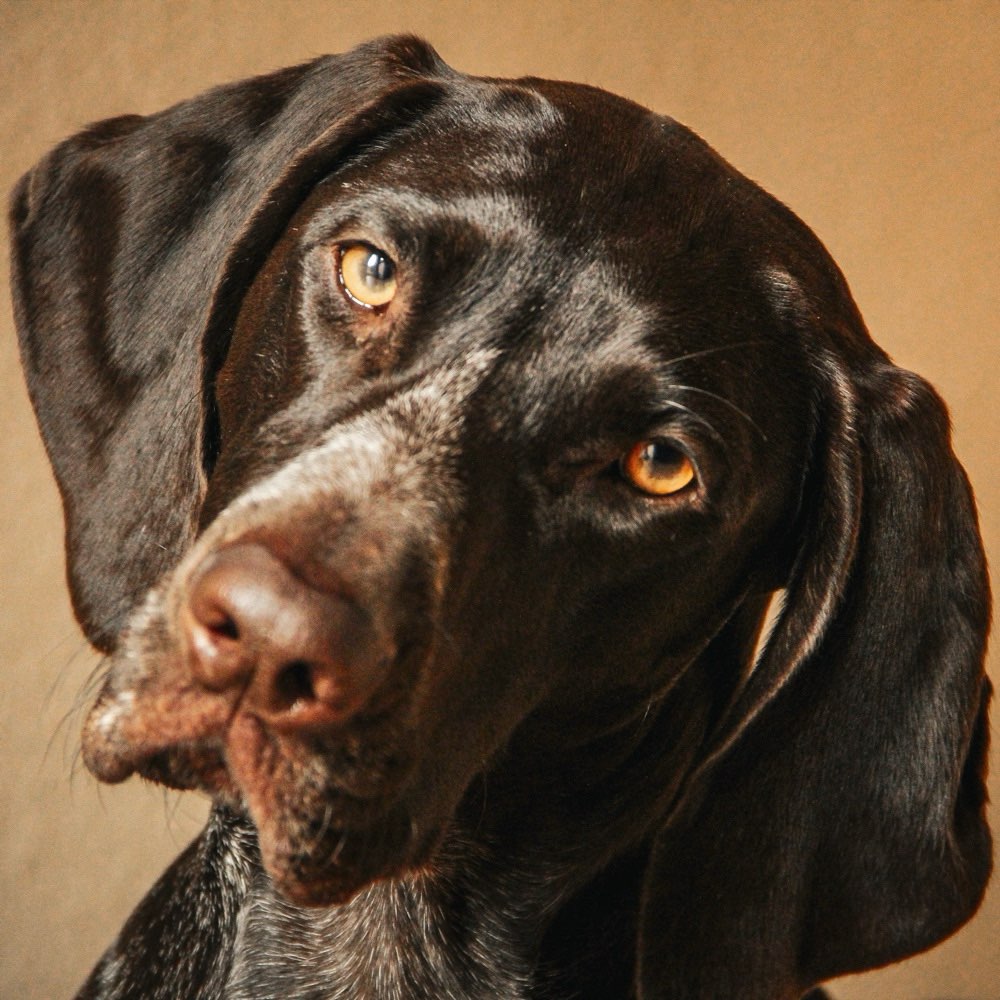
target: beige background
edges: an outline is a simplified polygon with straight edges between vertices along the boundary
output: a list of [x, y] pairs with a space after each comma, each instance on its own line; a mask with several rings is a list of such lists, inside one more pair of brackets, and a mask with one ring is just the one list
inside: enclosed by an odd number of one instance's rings
[[[586, 81], [621, 93], [690, 124], [738, 166], [793, 207], [816, 229], [845, 270], [873, 333], [898, 361], [932, 379], [952, 406], [957, 448], [977, 486], [986, 537], [1000, 565], [1000, 489], [995, 411], [1000, 392], [998, 233], [1000, 229], [1000, 2], [664, 2], [603, 3], [562, 0], [487, 2], [287, 2], [0, 2], [0, 185], [4, 190], [56, 140], [92, 120], [130, 111], [149, 112], [213, 84], [348, 47], [382, 31], [412, 30], [427, 36], [451, 64], [466, 71], [502, 75], [533, 74]], [[103, 790], [75, 763], [82, 690], [94, 664], [71, 619], [64, 590], [59, 506], [20, 381], [7, 300], [5, 249], [0, 310], [0, 790], [0, 999], [67, 997], [151, 880], [197, 829], [205, 804], [136, 785]], [[908, 964], [835, 984], [838, 1000], [956, 998], [1000, 1000], [999, 888], [976, 919], [944, 946]]]

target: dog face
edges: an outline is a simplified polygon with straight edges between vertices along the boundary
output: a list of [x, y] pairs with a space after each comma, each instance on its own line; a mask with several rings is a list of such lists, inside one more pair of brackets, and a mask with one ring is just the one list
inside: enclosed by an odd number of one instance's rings
[[[663, 170], [674, 146], [695, 146], [689, 134], [615, 98], [578, 111], [560, 93], [486, 84], [451, 99], [320, 184], [283, 232], [241, 305], [229, 353], [215, 380], [217, 433], [199, 540], [130, 620], [84, 734], [85, 760], [102, 777], [119, 778], [133, 770], [178, 786], [197, 785], [250, 806], [273, 878], [296, 898], [326, 902], [426, 858], [471, 782], [530, 713], [594, 716], [624, 691], [632, 712], [667, 690], [751, 589], [765, 591], [767, 558], [798, 509], [810, 417], [809, 378], [772, 317], [766, 274], [747, 266], [748, 246], [719, 243], [677, 206], [693, 197], [727, 227], [732, 209], [714, 191], [721, 166], [700, 148], [710, 190], [687, 191]], [[495, 121], [507, 115], [519, 155], [496, 157]], [[355, 258], [389, 276], [357, 282]], [[298, 615], [289, 605], [313, 602], [315, 613]]]
[[[937, 399], [872, 345], [835, 266], [806, 227], [681, 126], [600, 91], [561, 83], [478, 81], [452, 73], [416, 42], [398, 41], [209, 95], [150, 125], [129, 118], [91, 132], [23, 183], [14, 204], [26, 365], [66, 502], [77, 609], [94, 642], [109, 652], [107, 680], [84, 728], [84, 760], [99, 778], [116, 782], [135, 772], [178, 787], [198, 787], [252, 816], [270, 878], [296, 902], [341, 902], [372, 881], [432, 865], [435, 849], [487, 776], [536, 808], [514, 772], [556, 773], [602, 742], [640, 745], [660, 718], [639, 816], [621, 806], [620, 775], [637, 757], [623, 751], [589, 782], [622, 844], [658, 835], [651, 908], [642, 925], [660, 945], [685, 918], [719, 941], [735, 928], [693, 919], [673, 865], [715, 842], [717, 864], [687, 863], [712, 885], [723, 867], [765, 893], [779, 875], [741, 876], [724, 814], [741, 815], [781, 860], [817, 853], [815, 838], [772, 835], [774, 797], [804, 815], [829, 814], [852, 781], [819, 792], [832, 765], [869, 774], [873, 754], [898, 759], [907, 738], [925, 741], [904, 839], [932, 813], [947, 827], [958, 801], [970, 816], [962, 849], [983, 872], [982, 789], [967, 759], [982, 701], [985, 582], [967, 488], [949, 451]], [[881, 959], [922, 944], [967, 912], [983, 876], [973, 874], [923, 937], [859, 943], [853, 926], [827, 951], [816, 951], [809, 974]], [[85, 333], [49, 323], [66, 366], [83, 354], [94, 377], [59, 404], [35, 332], [69, 300], [86, 306]], [[917, 652], [945, 632], [961, 646], [912, 716], [894, 707], [911, 687]], [[950, 565], [957, 582], [907, 582], [911, 595], [887, 593], [914, 552]], [[763, 603], [781, 587], [785, 606], [761, 655], [752, 658]], [[139, 177], [124, 165], [130, 142], [145, 150], [151, 175]], [[97, 231], [115, 254], [89, 263], [80, 249]], [[88, 268], [89, 301], [68, 287]], [[686, 712], [660, 712], [679, 693]]]

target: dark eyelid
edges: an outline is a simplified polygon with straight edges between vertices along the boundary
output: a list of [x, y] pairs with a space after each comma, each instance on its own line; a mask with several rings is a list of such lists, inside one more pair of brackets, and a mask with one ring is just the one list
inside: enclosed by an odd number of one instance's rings
[[676, 402], [671, 402], [665, 407], [660, 408], [656, 414], [647, 421], [643, 437], [661, 437], [668, 440], [677, 439], [682, 445], [685, 440], [697, 442], [705, 438], [711, 439], [717, 446], [726, 449], [726, 438], [718, 431], [711, 421], [692, 408]]

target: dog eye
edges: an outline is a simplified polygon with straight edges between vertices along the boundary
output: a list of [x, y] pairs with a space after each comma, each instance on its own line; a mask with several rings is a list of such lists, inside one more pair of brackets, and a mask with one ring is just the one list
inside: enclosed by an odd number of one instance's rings
[[358, 243], [339, 247], [337, 253], [338, 280], [345, 295], [353, 304], [369, 309], [376, 310], [386, 307], [394, 298], [396, 291], [396, 265], [387, 253], [376, 247], [367, 244]]
[[654, 496], [665, 496], [677, 493], [692, 483], [697, 476], [691, 460], [686, 454], [667, 440], [652, 439], [638, 442], [620, 460], [620, 472], [629, 482], [644, 493]]

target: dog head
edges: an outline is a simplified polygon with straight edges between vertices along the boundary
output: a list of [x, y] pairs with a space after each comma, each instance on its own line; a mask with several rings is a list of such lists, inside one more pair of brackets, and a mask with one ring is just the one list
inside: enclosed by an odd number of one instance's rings
[[[970, 491], [949, 447], [945, 410], [926, 383], [894, 367], [869, 338], [837, 268], [807, 227], [680, 125], [593, 88], [540, 81], [487, 81], [454, 73], [420, 42], [396, 38], [206, 94], [153, 117], [112, 119], [66, 142], [21, 182], [13, 201], [15, 301], [29, 386], [64, 501], [73, 605], [91, 641], [108, 655], [107, 679], [84, 729], [85, 762], [104, 781], [139, 773], [178, 787], [200, 787], [252, 816], [270, 876], [290, 898], [318, 905], [344, 899], [374, 879], [420, 870], [485, 776], [532, 809], [561, 774], [574, 797], [587, 787], [614, 846], [653, 843], [640, 916], [640, 980], [651, 995], [688, 995], [692, 983], [747, 998], [889, 960], [933, 943], [973, 912], [989, 869], [989, 839], [982, 820], [988, 595]], [[767, 641], [756, 643], [766, 601], [783, 596]]]

